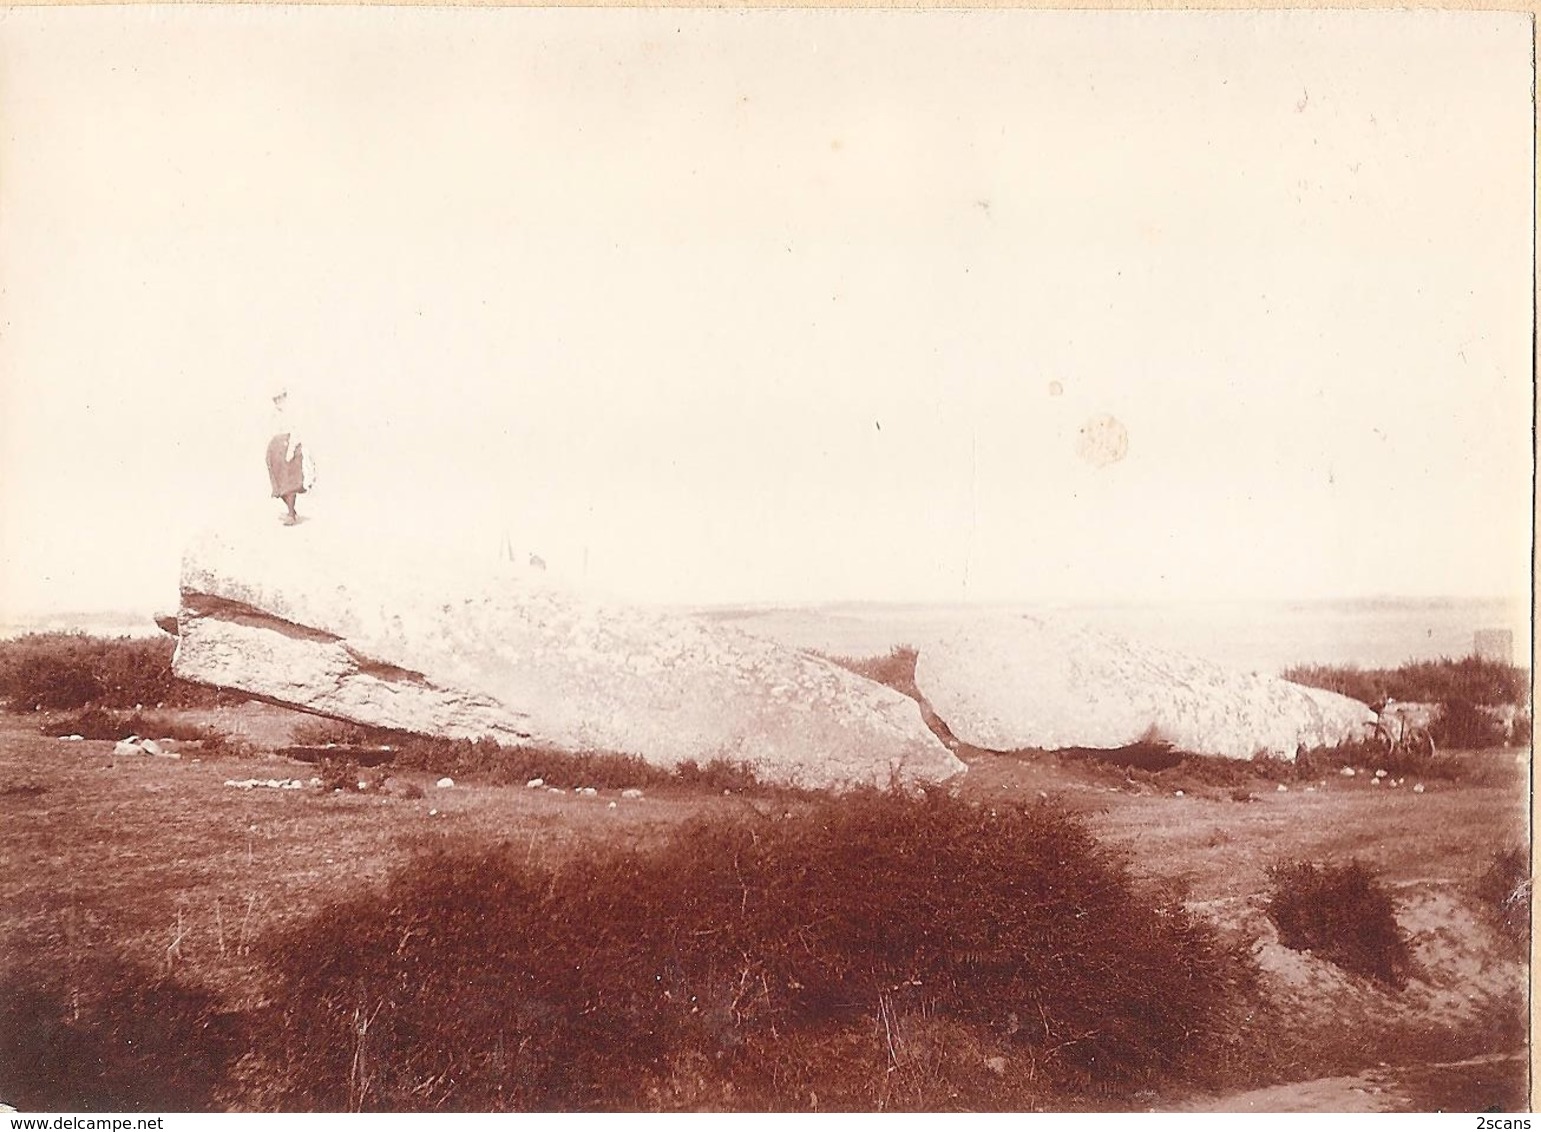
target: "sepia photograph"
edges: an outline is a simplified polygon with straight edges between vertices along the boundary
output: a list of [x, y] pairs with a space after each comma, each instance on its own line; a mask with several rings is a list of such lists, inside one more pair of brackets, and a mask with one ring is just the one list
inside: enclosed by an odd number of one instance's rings
[[1489, 1128], [1529, 1128], [1531, 1048], [1536, 131], [1533, 16], [1497, 11], [366, 7], [148, 4], [0, 8], [0, 1112], [122, 1114], [168, 1129], [179, 1114], [750, 1113], [1500, 1113]]

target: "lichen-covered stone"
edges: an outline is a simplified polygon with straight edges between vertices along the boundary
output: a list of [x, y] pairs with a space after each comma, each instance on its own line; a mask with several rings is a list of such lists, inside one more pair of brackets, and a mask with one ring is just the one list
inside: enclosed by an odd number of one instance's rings
[[369, 538], [315, 521], [298, 527], [225, 531], [200, 537], [184, 557], [175, 672], [182, 678], [244, 691], [331, 717], [449, 737], [491, 737], [503, 743], [634, 754], [662, 767], [724, 759], [753, 770], [762, 781], [817, 788], [937, 782], [966, 769], [925, 727], [915, 701], [815, 657], [689, 615], [586, 598], [547, 581], [544, 575], [472, 571], [396, 545], [391, 537]]
[[1367, 706], [1349, 698], [1255, 673], [1236, 673], [1204, 660], [1118, 638], [1082, 625], [1022, 615], [996, 623], [979, 623], [922, 646], [916, 663], [916, 684], [928, 703], [960, 741], [987, 750], [1117, 749], [1145, 741], [1160, 741], [1186, 752], [1245, 760], [1262, 755], [1294, 759], [1298, 749], [1328, 746], [1361, 738], [1376, 716]]

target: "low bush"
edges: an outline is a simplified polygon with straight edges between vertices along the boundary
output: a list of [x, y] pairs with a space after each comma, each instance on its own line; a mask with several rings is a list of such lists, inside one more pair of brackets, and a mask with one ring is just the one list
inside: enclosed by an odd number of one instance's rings
[[[1149, 1080], [1201, 1068], [1230, 1035], [1228, 1010], [1251, 978], [1247, 960], [1179, 906], [1145, 893], [1077, 818], [1051, 806], [982, 809], [939, 794], [920, 798], [872, 792], [798, 808], [796, 813], [694, 823], [650, 851], [607, 846], [548, 866], [520, 847], [454, 849], [420, 858], [398, 872], [385, 890], [335, 906], [272, 942], [271, 965], [285, 981], [264, 1047], [275, 1052], [276, 1105], [329, 1109], [584, 1109], [701, 1105], [806, 1108], [810, 1091], [832, 1105], [954, 1106], [920, 1084], [993, 1079], [980, 1063], [924, 1070], [907, 1053], [954, 1026], [970, 1033], [974, 1049], [999, 1046], [1036, 1082]], [[916, 1091], [898, 1098], [849, 1079], [865, 1058], [884, 1079], [906, 1064]], [[966, 1103], [987, 1107], [1006, 1094], [982, 1086]], [[679, 1096], [682, 1066], [692, 1067], [692, 1096]], [[862, 1059], [830, 1053], [860, 1047]]]
[[1457, 698], [1444, 702], [1440, 717], [1430, 729], [1433, 739], [1440, 748], [1474, 750], [1503, 746], [1509, 738], [1502, 723], [1483, 711], [1478, 705], [1467, 699]]
[[153, 712], [127, 712], [103, 709], [92, 705], [78, 711], [50, 717], [39, 727], [42, 734], [55, 737], [77, 734], [86, 739], [115, 740], [136, 736], [147, 738], [202, 742], [213, 745], [219, 744], [224, 738], [214, 729], [205, 725], [186, 722], [171, 715]]
[[1418, 703], [1448, 703], [1461, 700], [1474, 705], [1524, 704], [1529, 699], [1529, 669], [1472, 656], [1465, 658], [1410, 662], [1393, 669], [1363, 669], [1353, 666], [1300, 665], [1286, 670], [1282, 676], [1293, 682], [1337, 692], [1376, 707], [1390, 699]]
[[206, 1111], [212, 1109], [243, 1042], [230, 1016], [220, 1013], [214, 995], [138, 965], [111, 958], [97, 958], [74, 970], [68, 980], [59, 972], [11, 971], [0, 977], [0, 1098], [24, 1111]]
[[176, 678], [170, 669], [176, 642], [167, 637], [106, 639], [77, 634], [45, 633], [0, 642], [0, 695], [14, 710], [77, 709], [89, 704], [109, 708], [132, 708], [143, 705], [168, 706], [209, 706], [223, 701], [221, 692]]
[[294, 731], [295, 746], [321, 748], [330, 744], [342, 747], [391, 747], [389, 766], [394, 770], [413, 770], [459, 778], [475, 778], [493, 785], [519, 785], [538, 777], [551, 786], [571, 788], [588, 786], [600, 789], [679, 786], [701, 790], [787, 794], [799, 792], [762, 785], [748, 767], [718, 759], [702, 764], [690, 759], [671, 769], [652, 764], [638, 757], [605, 752], [568, 752], [539, 747], [506, 747], [492, 740], [454, 740], [330, 720], [301, 723]]
[[1388, 889], [1363, 865], [1356, 860], [1342, 866], [1297, 862], [1278, 863], [1267, 871], [1271, 884], [1265, 910], [1277, 928], [1282, 944], [1296, 950], [1309, 950], [1347, 970], [1400, 988], [1411, 965], [1411, 951], [1396, 918], [1394, 904]]
[[1531, 856], [1528, 847], [1522, 846], [1495, 853], [1489, 866], [1477, 882], [1476, 895], [1504, 937], [1513, 944], [1518, 955], [1528, 957], [1530, 948], [1532, 889]]

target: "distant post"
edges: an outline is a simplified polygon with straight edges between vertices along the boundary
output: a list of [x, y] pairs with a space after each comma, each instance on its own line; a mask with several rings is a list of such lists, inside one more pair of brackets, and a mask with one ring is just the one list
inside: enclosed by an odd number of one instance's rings
[[1513, 665], [1513, 634], [1511, 630], [1491, 629], [1475, 631], [1473, 653], [1477, 658], [1507, 665]]

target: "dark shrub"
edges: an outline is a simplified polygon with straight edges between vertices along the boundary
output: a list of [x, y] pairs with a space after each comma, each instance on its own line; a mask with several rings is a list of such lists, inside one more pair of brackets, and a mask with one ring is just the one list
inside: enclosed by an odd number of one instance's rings
[[286, 980], [268, 1047], [279, 1052], [273, 1080], [287, 1083], [283, 1105], [383, 1109], [631, 1108], [647, 1105], [652, 1085], [686, 1062], [760, 1106], [785, 1104], [776, 1073], [805, 1081], [812, 1050], [848, 1039], [870, 1049], [876, 1021], [892, 1036], [918, 1019], [946, 1020], [1019, 1050], [1046, 1080], [1119, 1081], [1156, 1077], [1203, 1063], [1225, 1031], [1226, 1009], [1248, 976], [1244, 961], [1178, 905], [1144, 895], [1078, 819], [1050, 806], [989, 810], [940, 796], [918, 799], [871, 793], [808, 806], [800, 814], [688, 825], [654, 851], [603, 848], [554, 866], [531, 859], [526, 847], [452, 851], [421, 858], [399, 872], [385, 890], [333, 908], [273, 942], [272, 965]]
[[220, 1013], [213, 995], [124, 961], [94, 961], [69, 984], [55, 976], [12, 972], [0, 978], [0, 1098], [25, 1111], [206, 1111], [215, 1107], [216, 1095], [240, 1046], [228, 1016]]
[[200, 706], [219, 702], [219, 692], [175, 678], [170, 669], [176, 642], [167, 637], [102, 639], [78, 634], [31, 634], [14, 640], [0, 642], [0, 696], [18, 710], [79, 708], [88, 704], [116, 708], [132, 708], [139, 705]]
[[1504, 727], [1500, 722], [1485, 713], [1472, 701], [1461, 697], [1444, 703], [1441, 715], [1431, 729], [1434, 740], [1441, 748], [1474, 750], [1503, 746], [1506, 739]]
[[124, 738], [134, 733], [126, 728], [123, 714], [92, 706], [52, 718], [44, 723], [40, 730], [45, 735], [57, 737], [79, 733], [84, 739], [99, 740], [115, 740]]
[[1516, 951], [1523, 956], [1529, 955], [1531, 926], [1532, 879], [1529, 847], [1517, 847], [1494, 854], [1491, 864], [1478, 881], [1477, 894], [1503, 935], [1516, 946]]
[[1396, 919], [1393, 901], [1385, 886], [1356, 860], [1344, 866], [1318, 865], [1306, 862], [1277, 864], [1269, 869], [1271, 888], [1265, 909], [1278, 930], [1281, 942], [1292, 949], [1311, 951], [1353, 973], [1364, 975], [1398, 987], [1404, 984], [1411, 961], [1411, 951]]
[[1520, 704], [1526, 702], [1529, 690], [1528, 669], [1476, 657], [1407, 663], [1395, 669], [1362, 669], [1352, 666], [1301, 665], [1285, 670], [1285, 680], [1338, 692], [1376, 707], [1389, 699], [1418, 703], [1447, 703], [1460, 699], [1476, 705]]
[[639, 757], [608, 752], [569, 752], [540, 747], [506, 747], [492, 740], [449, 739], [328, 720], [301, 723], [293, 735], [297, 746], [317, 748], [329, 743], [347, 747], [391, 747], [387, 761], [394, 770], [414, 770], [460, 778], [476, 778], [495, 785], [517, 785], [538, 777], [553, 787], [615, 789], [677, 785], [697, 789], [778, 794], [797, 793], [761, 785], [750, 768], [716, 759], [703, 766], [689, 759], [672, 770], [651, 764]]

